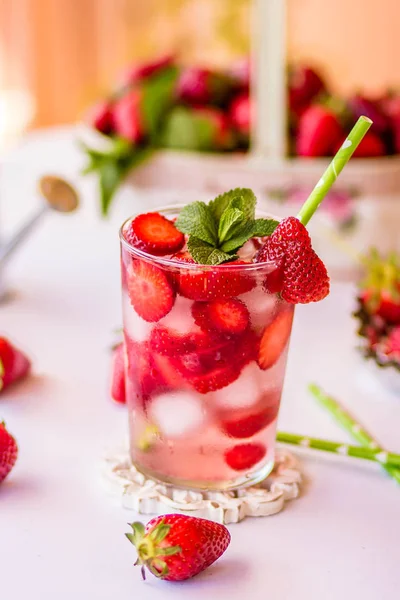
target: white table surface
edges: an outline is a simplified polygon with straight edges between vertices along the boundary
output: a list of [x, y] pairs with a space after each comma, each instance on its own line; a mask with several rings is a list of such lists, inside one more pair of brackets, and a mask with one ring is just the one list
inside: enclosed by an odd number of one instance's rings
[[[288, 504], [282, 514], [262, 519], [252, 519], [231, 527], [232, 543], [222, 559], [202, 575], [184, 584], [168, 584], [151, 577], [143, 584], [139, 571], [133, 568], [134, 550], [122, 535], [136, 515], [124, 509], [104, 492], [100, 474], [101, 457], [106, 449], [120, 442], [128, 430], [125, 409], [111, 404], [107, 392], [109, 349], [114, 340], [113, 330], [120, 326], [118, 242], [117, 229], [123, 217], [137, 208], [137, 198], [122, 198], [109, 221], [99, 220], [92, 181], [82, 181], [78, 174], [82, 161], [74, 145], [71, 130], [64, 129], [31, 136], [3, 162], [0, 177], [1, 232], [8, 233], [36, 206], [32, 191], [37, 176], [49, 170], [70, 177], [84, 194], [81, 212], [67, 218], [49, 216], [14, 259], [7, 272], [7, 287], [14, 292], [12, 301], [0, 305], [0, 331], [15, 340], [34, 359], [34, 376], [0, 397], [0, 413], [19, 442], [20, 455], [15, 469], [0, 489], [0, 595], [6, 600], [39, 599], [44, 600], [132, 600], [180, 599], [261, 600], [393, 600], [398, 598], [398, 568], [400, 556], [400, 489], [375, 466], [315, 453], [302, 456], [307, 481], [301, 498]], [[343, 440], [349, 440], [305, 392], [307, 382], [315, 380], [346, 403], [389, 448], [399, 453], [400, 399], [377, 384], [355, 351], [354, 324], [350, 316], [355, 291], [348, 283], [334, 283], [330, 297], [321, 304], [297, 308], [279, 428]]]

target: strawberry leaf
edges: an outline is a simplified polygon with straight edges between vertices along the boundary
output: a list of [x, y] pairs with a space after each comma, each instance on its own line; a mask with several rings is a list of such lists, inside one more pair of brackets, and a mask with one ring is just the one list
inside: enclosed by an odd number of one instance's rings
[[159, 558], [155, 558], [153, 559], [147, 563], [147, 565], [149, 569], [154, 576], [158, 578], [163, 578], [167, 575], [169, 571], [166, 563], [160, 559]]
[[171, 556], [181, 552], [181, 548], [178, 544], [177, 546], [159, 548], [156, 552], [156, 556]]
[[171, 526], [163, 523], [162, 521], [158, 526], [153, 529], [149, 536], [155, 543], [162, 542], [168, 534], [171, 528]]
[[135, 544], [135, 538], [134, 534], [128, 533], [126, 533], [125, 536], [132, 544]]

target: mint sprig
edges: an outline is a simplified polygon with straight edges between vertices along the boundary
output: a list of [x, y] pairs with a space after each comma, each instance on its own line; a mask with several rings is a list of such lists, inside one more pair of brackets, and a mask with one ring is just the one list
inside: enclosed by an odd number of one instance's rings
[[119, 138], [113, 138], [111, 147], [105, 151], [95, 150], [90, 148], [81, 141], [81, 148], [88, 158], [88, 164], [84, 170], [84, 174], [95, 172], [98, 174], [99, 188], [101, 204], [101, 211], [103, 216], [107, 215], [114, 196], [119, 186], [132, 168], [136, 167], [145, 162], [151, 157], [154, 151], [151, 147], [144, 147], [142, 146], [134, 147], [126, 140]]
[[189, 235], [188, 249], [196, 263], [207, 265], [217, 265], [237, 258], [236, 252], [252, 237], [262, 237], [272, 234], [279, 222], [273, 219], [255, 218], [256, 197], [250, 189], [242, 188], [237, 188], [219, 196], [208, 204], [198, 201], [191, 203], [182, 209], [176, 221], [175, 225], [181, 232]]

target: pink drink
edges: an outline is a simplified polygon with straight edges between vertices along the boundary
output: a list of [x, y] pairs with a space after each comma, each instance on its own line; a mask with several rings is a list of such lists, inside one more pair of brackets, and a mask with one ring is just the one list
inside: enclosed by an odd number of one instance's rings
[[[129, 412], [131, 459], [140, 471], [160, 481], [182, 487], [198, 489], [232, 489], [255, 483], [266, 477], [273, 468], [276, 425], [284, 377], [294, 306], [283, 301], [277, 295], [266, 291], [265, 281], [273, 281], [277, 272], [274, 263], [252, 264], [251, 260], [256, 251], [257, 241], [247, 243], [240, 253], [245, 260], [241, 264], [229, 263], [216, 266], [204, 266], [168, 257], [151, 256], [129, 244], [123, 237], [128, 222], [122, 229], [122, 276], [127, 400]], [[139, 299], [135, 287], [138, 273], [156, 283], [160, 298], [165, 296], [167, 314], [160, 317], [146, 312], [147, 321], [137, 313]], [[225, 324], [231, 331], [220, 330]]]

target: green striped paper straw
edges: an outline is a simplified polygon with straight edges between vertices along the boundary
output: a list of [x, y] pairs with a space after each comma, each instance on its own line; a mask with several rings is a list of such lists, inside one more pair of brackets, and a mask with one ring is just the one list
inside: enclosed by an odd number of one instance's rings
[[358, 120], [339, 150], [309, 196], [296, 217], [306, 226], [328, 192], [362, 140], [372, 124], [372, 120], [362, 115]]
[[345, 443], [327, 440], [296, 434], [284, 432], [278, 432], [276, 438], [278, 442], [299, 446], [305, 448], [309, 448], [336, 454], [343, 456], [348, 456], [378, 463], [382, 465], [390, 465], [400, 467], [400, 455], [382, 450], [349, 445]]
[[[320, 405], [327, 409], [333, 418], [356, 440], [363, 446], [376, 450], [384, 451], [377, 441], [335, 398], [325, 393], [317, 384], [313, 383], [308, 386], [310, 392]], [[400, 471], [395, 467], [387, 465], [382, 465], [382, 467], [396, 482], [400, 484]]]

